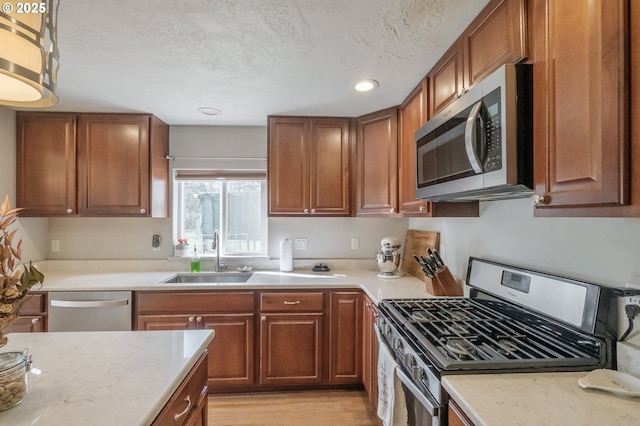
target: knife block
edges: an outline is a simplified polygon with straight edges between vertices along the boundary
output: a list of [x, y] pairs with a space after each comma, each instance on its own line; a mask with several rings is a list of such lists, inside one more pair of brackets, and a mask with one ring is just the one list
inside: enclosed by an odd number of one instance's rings
[[427, 292], [435, 296], [463, 296], [462, 290], [449, 270], [448, 267], [445, 266], [437, 270], [433, 278], [425, 276], [424, 278]]

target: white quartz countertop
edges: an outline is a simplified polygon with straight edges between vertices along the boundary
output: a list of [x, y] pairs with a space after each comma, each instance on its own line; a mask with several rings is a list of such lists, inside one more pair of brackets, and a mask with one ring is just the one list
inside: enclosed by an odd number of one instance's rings
[[17, 351], [27, 348], [32, 357], [32, 367], [41, 371], [39, 375], [28, 373], [29, 391], [21, 404], [6, 411], [0, 413], [0, 424], [16, 426], [28, 425], [53, 426], [93, 425], [147, 425], [152, 422], [184, 379], [213, 338], [213, 332], [209, 330], [185, 331], [86, 332], [46, 333], [14, 333], [8, 335], [9, 343], [0, 350], [4, 352]]
[[584, 389], [579, 386], [578, 379], [585, 376], [588, 372], [561, 372], [555, 373], [485, 374], [444, 376], [442, 382], [444, 388], [459, 404], [476, 426], [526, 426], [530, 425], [549, 426], [567, 425], [584, 426], [625, 426], [640, 423], [640, 398], [625, 398], [601, 391]]
[[396, 279], [381, 279], [377, 277], [377, 271], [365, 270], [341, 270], [324, 273], [314, 273], [306, 270], [289, 273], [274, 271], [253, 271], [252, 277], [245, 283], [223, 283], [189, 284], [161, 283], [179, 273], [185, 273], [180, 271], [157, 272], [89, 272], [57, 271], [45, 271], [45, 281], [41, 291], [87, 291], [92, 290], [103, 291], [126, 290], [138, 291], [159, 290], [265, 289], [316, 288], [361, 288], [376, 302], [386, 298], [429, 298], [434, 296], [426, 292], [425, 282], [408, 274]]

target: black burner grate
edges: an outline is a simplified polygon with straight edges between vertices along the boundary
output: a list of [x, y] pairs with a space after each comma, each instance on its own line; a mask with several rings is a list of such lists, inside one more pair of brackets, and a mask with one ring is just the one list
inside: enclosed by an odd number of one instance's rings
[[397, 324], [401, 324], [407, 334], [413, 337], [420, 349], [438, 360], [443, 367], [456, 366], [463, 368], [474, 368], [488, 364], [497, 363], [508, 368], [519, 365], [534, 366], [540, 363], [550, 363], [559, 362], [563, 365], [595, 358], [594, 362], [598, 361], [602, 342], [596, 339], [498, 301], [477, 300], [462, 298], [418, 299], [384, 300], [383, 305]]

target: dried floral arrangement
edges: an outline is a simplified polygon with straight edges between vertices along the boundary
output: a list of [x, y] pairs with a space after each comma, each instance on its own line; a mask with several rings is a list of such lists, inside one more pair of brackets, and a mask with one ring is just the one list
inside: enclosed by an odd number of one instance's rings
[[0, 208], [0, 347], [7, 343], [7, 339], [2, 331], [16, 319], [30, 289], [38, 283], [41, 287], [45, 277], [30, 261], [28, 266], [21, 263], [22, 259], [21, 239], [14, 244], [17, 228], [10, 230], [16, 219], [21, 209], [11, 209], [8, 194]]

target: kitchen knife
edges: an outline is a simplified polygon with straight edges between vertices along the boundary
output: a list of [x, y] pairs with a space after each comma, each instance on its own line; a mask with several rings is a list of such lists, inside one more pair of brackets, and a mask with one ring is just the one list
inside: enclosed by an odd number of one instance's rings
[[429, 248], [428, 251], [430, 255], [434, 258], [439, 267], [445, 267], [445, 265], [442, 259], [437, 250]]
[[425, 263], [423, 263], [419, 257], [415, 255], [413, 255], [413, 256], [417, 263], [419, 263], [423, 272], [430, 278], [433, 278], [433, 272], [429, 269]]

